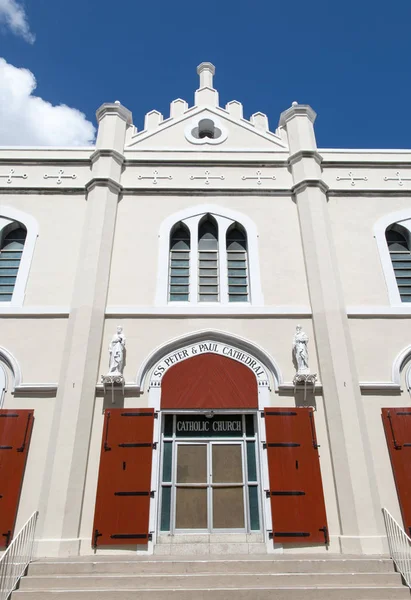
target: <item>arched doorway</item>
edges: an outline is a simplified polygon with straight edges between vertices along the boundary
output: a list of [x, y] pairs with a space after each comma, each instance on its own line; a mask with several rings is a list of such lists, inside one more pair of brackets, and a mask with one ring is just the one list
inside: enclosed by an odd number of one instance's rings
[[[159, 532], [165, 534], [240, 532], [260, 532], [262, 517], [261, 513], [260, 470], [257, 448], [258, 434], [257, 430], [258, 386], [256, 373], [243, 363], [249, 357], [242, 352], [234, 359], [224, 354], [217, 344], [211, 343], [201, 349], [211, 350], [188, 358], [180, 351], [182, 360], [171, 366], [162, 377], [161, 390], [161, 426], [160, 507]], [[229, 354], [229, 348], [225, 345], [225, 354]]]

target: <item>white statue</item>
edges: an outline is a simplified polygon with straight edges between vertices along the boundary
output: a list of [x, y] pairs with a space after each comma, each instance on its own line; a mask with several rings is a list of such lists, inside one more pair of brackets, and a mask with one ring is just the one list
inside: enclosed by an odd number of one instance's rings
[[302, 375], [309, 374], [310, 372], [308, 364], [308, 354], [307, 345], [309, 339], [307, 335], [302, 329], [302, 325], [297, 325], [295, 334], [293, 340], [293, 350], [295, 358], [297, 365], [297, 374]]
[[109, 376], [118, 376], [123, 374], [125, 353], [125, 343], [126, 339], [123, 333], [123, 328], [118, 325], [116, 334], [113, 337], [110, 343], [109, 348]]

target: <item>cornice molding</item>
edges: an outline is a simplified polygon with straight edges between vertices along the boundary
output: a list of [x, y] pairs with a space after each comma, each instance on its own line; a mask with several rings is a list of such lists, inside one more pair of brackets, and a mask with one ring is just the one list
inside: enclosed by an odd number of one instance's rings
[[90, 158], [92, 165], [101, 157], [112, 157], [121, 167], [125, 160], [124, 155], [117, 151], [113, 149], [97, 149], [91, 154]]
[[35, 383], [31, 384], [24, 384], [16, 385], [13, 391], [13, 395], [22, 397], [27, 395], [36, 397], [37, 395], [41, 395], [49, 397], [55, 397], [57, 393], [58, 385], [57, 383]]
[[324, 194], [328, 194], [329, 187], [323, 180], [319, 179], [304, 179], [297, 183], [292, 187], [292, 194], [298, 194], [304, 191], [308, 188], [312, 187], [320, 189]]
[[288, 161], [288, 165], [292, 166], [296, 163], [305, 158], [312, 158], [316, 161], [318, 165], [322, 165], [322, 157], [317, 151], [311, 150], [300, 150], [290, 155]]
[[99, 123], [105, 116], [110, 115], [118, 116], [123, 120], [129, 125], [133, 124], [132, 123], [132, 115], [131, 111], [119, 103], [103, 103], [96, 112], [96, 118]]
[[281, 113], [279, 123], [280, 126], [285, 126], [287, 123], [289, 121], [295, 117], [307, 117], [313, 124], [317, 115], [315, 111], [308, 105], [303, 105], [297, 104], [284, 111]]
[[96, 177], [91, 179], [88, 183], [85, 184], [85, 188], [88, 194], [97, 187], [106, 187], [110, 189], [113, 193], [117, 193], [118, 195], [123, 191], [123, 187], [119, 183], [108, 177]]

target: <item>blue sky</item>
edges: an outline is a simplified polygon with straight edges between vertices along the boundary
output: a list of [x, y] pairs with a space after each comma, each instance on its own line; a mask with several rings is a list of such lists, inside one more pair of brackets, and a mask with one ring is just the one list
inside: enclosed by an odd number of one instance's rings
[[118, 99], [133, 112], [134, 122], [141, 130], [145, 112], [156, 109], [168, 116], [170, 100], [180, 97], [192, 104], [194, 91], [198, 85], [196, 66], [203, 61], [211, 61], [216, 65], [215, 87], [220, 91], [220, 105], [234, 99], [242, 101], [246, 118], [260, 110], [269, 116], [271, 129], [275, 130], [280, 113], [295, 101], [310, 104], [318, 114], [316, 125], [317, 140], [319, 147], [376, 148], [411, 148], [411, 129], [410, 110], [411, 0], [395, 0], [390, 3], [373, 0], [334, 2], [328, 0], [294, 1], [262, 0], [255, 2], [236, 0], [212, 0], [202, 3], [190, 1], [88, 0], [0, 0], [0, 10], [13, 5], [24, 8], [27, 26], [37, 39], [30, 44], [30, 34], [3, 21], [0, 31], [0, 55], [9, 65], [30, 70], [37, 81], [36, 95], [54, 105], [64, 104], [82, 111], [95, 124], [95, 111], [101, 103]]

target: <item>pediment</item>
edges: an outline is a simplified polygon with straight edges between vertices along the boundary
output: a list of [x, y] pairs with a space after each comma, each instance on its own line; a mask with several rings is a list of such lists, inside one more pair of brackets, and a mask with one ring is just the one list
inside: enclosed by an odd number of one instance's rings
[[[267, 118], [262, 114], [260, 119], [255, 115], [255, 124], [242, 118], [236, 118], [226, 110], [218, 107], [202, 106], [185, 110], [181, 115], [163, 120], [159, 112], [153, 111], [149, 113], [145, 131], [140, 132], [130, 129], [127, 138], [125, 148], [129, 150], [176, 151], [203, 152], [236, 151], [287, 151], [287, 144], [279, 135], [263, 129]], [[205, 123], [214, 128], [215, 137], [200, 137], [199, 128], [203, 127]]]

